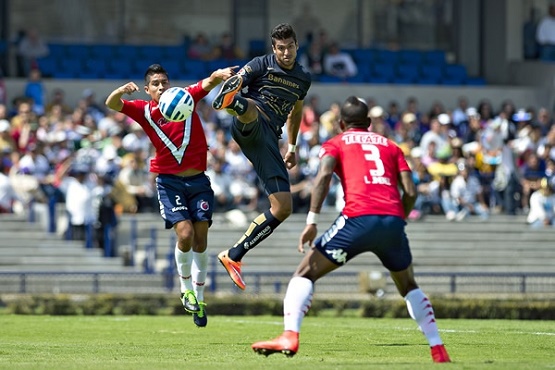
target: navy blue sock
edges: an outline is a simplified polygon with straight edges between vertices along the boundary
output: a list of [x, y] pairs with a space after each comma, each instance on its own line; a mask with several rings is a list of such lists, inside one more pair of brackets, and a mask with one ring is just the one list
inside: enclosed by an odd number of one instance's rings
[[236, 95], [233, 100], [232, 104], [227, 108], [232, 110], [235, 111], [238, 115], [242, 115], [246, 113], [248, 107], [248, 103], [247, 99]]
[[268, 210], [262, 214], [261, 214], [254, 219], [241, 239], [229, 251], [228, 257], [235, 261], [241, 261], [248, 251], [252, 249], [269, 236], [281, 223], [281, 221], [275, 218], [269, 210]]

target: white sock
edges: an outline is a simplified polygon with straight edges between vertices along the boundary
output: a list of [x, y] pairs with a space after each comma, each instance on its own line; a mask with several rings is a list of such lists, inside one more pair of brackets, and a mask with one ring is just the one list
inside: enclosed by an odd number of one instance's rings
[[302, 322], [311, 305], [313, 293], [313, 284], [311, 280], [303, 277], [293, 277], [289, 282], [284, 301], [284, 330], [289, 330], [299, 333]]
[[208, 260], [208, 254], [206, 251], [201, 253], [193, 252], [192, 277], [192, 281], [194, 289], [195, 294], [198, 301], [204, 301], [204, 292], [207, 272]]
[[438, 345], [443, 343], [439, 335], [434, 313], [432, 305], [428, 298], [421, 289], [416, 289], [409, 292], [404, 298], [410, 315], [417, 323], [420, 329], [428, 341], [430, 346]]
[[181, 292], [185, 292], [187, 290], [193, 290], [193, 287], [191, 277], [192, 253], [191, 249], [187, 252], [183, 252], [178, 248], [176, 243], [175, 252], [175, 259], [179, 276]]

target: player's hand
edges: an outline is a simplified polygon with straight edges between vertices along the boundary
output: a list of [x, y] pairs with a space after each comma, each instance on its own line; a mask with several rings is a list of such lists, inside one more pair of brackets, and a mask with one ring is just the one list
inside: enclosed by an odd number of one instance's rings
[[119, 90], [122, 94], [131, 94], [139, 91], [139, 87], [133, 82], [128, 82], [128, 83], [120, 87]]
[[312, 248], [313, 246], [313, 242], [316, 237], [317, 233], [317, 226], [314, 224], [309, 224], [311, 225], [306, 225], [305, 228], [302, 233], [299, 240], [298, 251], [301, 253], [305, 253], [304, 246], [304, 245], [308, 243], [308, 246]]
[[297, 163], [296, 154], [295, 152], [287, 152], [284, 157], [284, 161], [287, 168], [287, 169], [291, 169], [295, 167]]
[[237, 66], [233, 66], [217, 70], [216, 73], [216, 77], [224, 81], [235, 75], [236, 73], [235, 69], [239, 68], [238, 64]]

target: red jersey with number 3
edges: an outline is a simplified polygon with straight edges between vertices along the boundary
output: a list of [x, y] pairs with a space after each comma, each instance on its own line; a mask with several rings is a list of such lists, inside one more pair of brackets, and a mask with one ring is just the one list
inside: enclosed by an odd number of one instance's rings
[[[162, 115], [155, 101], [135, 100], [129, 101], [123, 100], [124, 105], [121, 111], [135, 121], [140, 124], [155, 148], [155, 157], [150, 160], [150, 172], [161, 174], [175, 174], [190, 169], [196, 169], [202, 171], [207, 171], [207, 155], [208, 147], [202, 123], [195, 109], [187, 120], [179, 122], [167, 121]], [[192, 96], [196, 106], [198, 102], [206, 96], [208, 92], [202, 88], [202, 81], [185, 88]]]
[[320, 158], [330, 155], [336, 159], [336, 165], [334, 172], [340, 177], [345, 199], [345, 206], [342, 212], [346, 217], [353, 217], [365, 215], [393, 215], [405, 218], [398, 184], [399, 176], [402, 171], [411, 171], [405, 159], [402, 150], [392, 141], [378, 134], [362, 129], [350, 129], [330, 139], [323, 144], [319, 154]]

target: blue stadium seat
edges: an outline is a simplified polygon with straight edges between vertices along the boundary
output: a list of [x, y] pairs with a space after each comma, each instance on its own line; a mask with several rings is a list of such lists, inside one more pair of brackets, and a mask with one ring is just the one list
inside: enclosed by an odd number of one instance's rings
[[486, 85], [486, 83], [485, 79], [477, 77], [473, 77], [475, 78], [468, 78], [466, 79], [466, 83], [467, 85], [478, 86], [482, 86]]
[[164, 60], [165, 56], [163, 52], [163, 47], [158, 45], [144, 45], [140, 46], [137, 46], [138, 50], [138, 56], [144, 59], [148, 59], [151, 58], [157, 60]]
[[55, 58], [65, 58], [66, 56], [66, 45], [64, 44], [48, 44], [49, 51], [49, 55]]
[[131, 68], [128, 68], [130, 73], [137, 73], [143, 76], [144, 78], [144, 72], [146, 71], [148, 67], [154, 63], [152, 60], [148, 59], [137, 59], [129, 60], [128, 58], [128, 64]]
[[105, 76], [103, 74], [95, 72], [96, 71], [82, 71], [76, 75], [76, 78], [83, 79], [89, 79], [94, 80], [101, 79]]
[[89, 72], [96, 73], [100, 75], [104, 75], [107, 71], [108, 70], [107, 61], [104, 59], [89, 59], [85, 61], [85, 68], [87, 72]]
[[417, 50], [412, 50], [407, 49], [399, 51], [399, 63], [406, 64], [410, 64], [417, 65], [421, 64], [424, 58], [423, 59], [423, 54], [421, 51]]
[[390, 84], [393, 78], [392, 77], [390, 78], [382, 76], [373, 76], [371, 75], [366, 78], [366, 82], [368, 83], [375, 84]]
[[55, 57], [50, 55], [50, 56], [43, 58], [41, 58], [37, 60], [38, 66], [41, 72], [43, 77], [52, 77], [54, 74], [59, 68], [59, 61], [58, 57]]
[[90, 57], [90, 50], [88, 45], [79, 44], [75, 44], [73, 45], [67, 45], [66, 48], [66, 55], [68, 58], [72, 58], [84, 60]]
[[409, 79], [414, 81], [418, 78], [420, 73], [418, 64], [399, 64], [396, 68], [396, 76], [403, 79]]
[[171, 80], [179, 79], [182, 73], [182, 68], [183, 70], [181, 63], [176, 59], [172, 60], [164, 60], [161, 64], [167, 72]]
[[324, 83], [339, 83], [344, 81], [340, 78], [335, 76], [325, 75], [321, 75], [319, 81], [319, 82]]
[[458, 64], [449, 64], [444, 66], [443, 71], [443, 77], [446, 79], [450, 79], [457, 80], [459, 79], [464, 81], [467, 77], [467, 74], [465, 66]]
[[263, 39], [254, 39], [249, 41], [249, 56], [252, 57], [261, 55], [266, 54], [267, 50], [266, 45], [266, 41]]
[[399, 53], [396, 51], [387, 50], [383, 49], [380, 49], [376, 51], [376, 62], [384, 64], [385, 63], [391, 64], [395, 64], [398, 62], [399, 58]]
[[390, 81], [395, 77], [395, 66], [391, 64], [374, 64], [371, 69], [371, 78], [377, 77], [378, 78], [384, 78]]
[[164, 46], [162, 49], [162, 56], [165, 58], [176, 59], [174, 58], [180, 59], [182, 59], [186, 58], [186, 49], [183, 45], [180, 45], [176, 46]]
[[448, 85], [457, 86], [466, 84], [466, 79], [459, 77], [449, 77], [445, 76], [441, 78], [441, 84], [444, 85]]
[[219, 69], [224, 68], [231, 66], [233, 66], [233, 62], [225, 59], [217, 59], [215, 60], [209, 61], [208, 60], [206, 69], [207, 68], [209, 73], [212, 71]]
[[430, 65], [438, 66], [442, 66], [446, 64], [446, 55], [445, 51], [441, 50], [429, 50], [424, 52], [423, 59], [423, 63]]
[[115, 58], [108, 61], [108, 69], [107, 73], [110, 74], [124, 76], [128, 76], [131, 71], [134, 68], [132, 64], [131, 60], [125, 59], [115, 59]]
[[60, 60], [58, 73], [66, 73], [70, 75], [76, 76], [84, 70], [83, 62], [79, 59], [69, 59], [68, 58]]
[[90, 55], [92, 58], [103, 59], [110, 59], [113, 57], [114, 51], [114, 46], [112, 45], [100, 44], [95, 44], [90, 46]]
[[349, 52], [357, 64], [369, 63], [373, 63], [376, 59], [376, 51], [372, 49], [354, 49], [350, 51]]
[[441, 66], [433, 65], [429, 65], [427, 64], [420, 67], [420, 74], [423, 79], [433, 79], [438, 80], [442, 77], [443, 73]]
[[416, 79], [416, 77], [411, 77], [407, 76], [403, 77], [399, 76], [395, 76], [392, 81], [393, 84], [397, 84], [410, 85], [415, 83]]
[[64, 71], [59, 70], [59, 71], [54, 72], [53, 76], [52, 77], [56, 79], [72, 79], [77, 78], [77, 73]]
[[415, 81], [416, 84], [423, 85], [439, 85], [440, 83], [440, 76], [419, 76]]
[[139, 56], [138, 47], [134, 45], [123, 44], [119, 44], [114, 46], [113, 52], [115, 57], [125, 58], [127, 59], [138, 58]]
[[200, 77], [201, 78], [206, 77], [207, 71], [206, 64], [204, 61], [196, 60], [185, 60], [183, 64], [183, 69], [186, 75], [195, 75]]
[[360, 73], [356, 75], [351, 77], [349, 77], [344, 81], [351, 83], [362, 83], [366, 82], [366, 76], [363, 74]]

